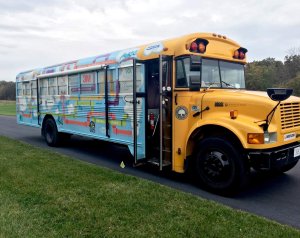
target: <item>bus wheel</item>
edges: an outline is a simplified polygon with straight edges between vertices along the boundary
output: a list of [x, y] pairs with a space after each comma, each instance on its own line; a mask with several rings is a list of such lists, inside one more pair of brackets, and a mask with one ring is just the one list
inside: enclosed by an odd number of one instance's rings
[[58, 133], [55, 121], [51, 118], [48, 118], [45, 123], [44, 126], [44, 135], [46, 142], [49, 146], [57, 146], [59, 143], [59, 133]]
[[224, 138], [216, 137], [211, 137], [203, 139], [198, 145], [197, 150], [195, 155], [196, 163], [196, 173], [199, 183], [205, 186], [207, 189], [219, 194], [230, 195], [243, 185], [244, 181], [245, 181], [247, 172], [246, 173], [245, 164], [243, 158], [233, 144], [228, 140]]

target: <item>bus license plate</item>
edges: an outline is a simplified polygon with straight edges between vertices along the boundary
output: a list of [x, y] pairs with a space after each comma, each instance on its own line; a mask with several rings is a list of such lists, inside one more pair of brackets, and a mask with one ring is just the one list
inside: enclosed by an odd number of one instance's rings
[[300, 156], [300, 146], [295, 148], [294, 149], [294, 157], [296, 157]]

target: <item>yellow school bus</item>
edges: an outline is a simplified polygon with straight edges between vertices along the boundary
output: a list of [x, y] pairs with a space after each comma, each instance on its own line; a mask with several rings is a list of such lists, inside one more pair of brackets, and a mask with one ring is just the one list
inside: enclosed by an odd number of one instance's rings
[[292, 95], [292, 89], [272, 88], [264, 92], [250, 91], [246, 90], [244, 68], [246, 61], [247, 49], [225, 36], [211, 33], [195, 33], [172, 39], [165, 40], [128, 49], [23, 72], [17, 75], [17, 123], [25, 125], [39, 127], [48, 145], [55, 146], [73, 134], [127, 145], [136, 164], [151, 163], [157, 166], [161, 170], [165, 167], [170, 167], [174, 172], [183, 173], [192, 169], [195, 173], [197, 181], [214, 192], [227, 192], [240, 188], [251, 169], [284, 172], [289, 170], [297, 164], [300, 154], [300, 146], [298, 142], [300, 133], [300, 100]]

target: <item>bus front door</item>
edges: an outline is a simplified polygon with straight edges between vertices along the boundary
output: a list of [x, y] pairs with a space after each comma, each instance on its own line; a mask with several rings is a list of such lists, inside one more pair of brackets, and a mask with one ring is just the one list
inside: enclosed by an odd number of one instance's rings
[[149, 61], [146, 66], [147, 70], [146, 69], [147, 99], [147, 115], [148, 119], [147, 132], [147, 161], [158, 166], [161, 171], [164, 166], [171, 165], [172, 157], [172, 85], [172, 57], [161, 55], [158, 60]]
[[160, 55], [159, 62], [159, 74], [160, 106], [159, 110], [160, 118], [159, 122], [160, 132], [160, 148], [159, 165], [160, 171], [165, 166], [171, 165], [172, 161], [172, 68], [173, 56], [168, 56]]

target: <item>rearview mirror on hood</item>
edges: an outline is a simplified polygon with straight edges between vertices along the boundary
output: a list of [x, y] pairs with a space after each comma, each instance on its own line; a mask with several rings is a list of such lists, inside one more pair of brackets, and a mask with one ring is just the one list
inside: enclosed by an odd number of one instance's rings
[[276, 101], [283, 101], [287, 99], [292, 95], [293, 91], [293, 89], [287, 88], [268, 88], [267, 91], [268, 96], [273, 100]]

